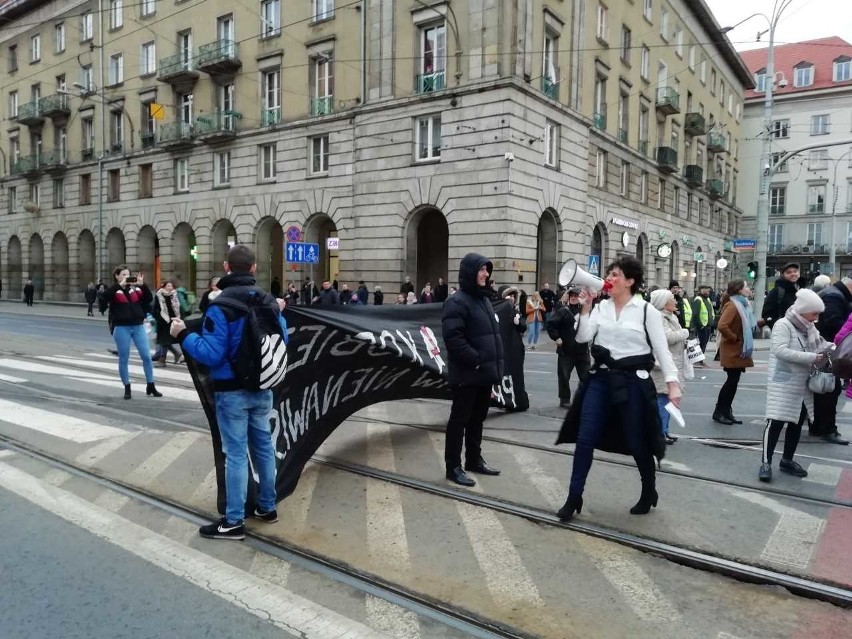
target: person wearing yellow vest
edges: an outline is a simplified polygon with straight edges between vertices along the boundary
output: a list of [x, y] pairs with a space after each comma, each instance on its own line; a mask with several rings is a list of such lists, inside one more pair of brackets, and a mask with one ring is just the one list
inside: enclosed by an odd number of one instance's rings
[[702, 351], [706, 353], [706, 348], [713, 328], [715, 317], [715, 312], [712, 302], [709, 297], [711, 288], [708, 286], [699, 286], [699, 293], [694, 299], [692, 305], [692, 322]]
[[677, 280], [671, 280], [669, 286], [669, 291], [673, 294], [676, 304], [676, 308], [674, 314], [683, 329], [691, 329], [692, 311], [690, 303], [684, 296], [684, 292]]

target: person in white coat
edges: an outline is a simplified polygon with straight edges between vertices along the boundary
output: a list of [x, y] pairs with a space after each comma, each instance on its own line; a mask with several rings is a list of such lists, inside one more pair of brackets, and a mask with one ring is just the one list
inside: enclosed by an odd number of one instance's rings
[[770, 482], [772, 477], [772, 457], [782, 429], [786, 426], [784, 450], [779, 467], [781, 471], [799, 477], [806, 477], [808, 473], [793, 458], [799, 442], [803, 425], [806, 419], [813, 419], [813, 394], [807, 385], [812, 366], [822, 364], [827, 356], [824, 352], [833, 345], [821, 337], [814, 323], [825, 308], [823, 301], [818, 294], [808, 289], [800, 289], [796, 294], [795, 302], [787, 311], [784, 317], [776, 321], [772, 329], [768, 373], [766, 424], [763, 436], [762, 462], [758, 476], [761, 482]]
[[[662, 314], [664, 332], [668, 346], [678, 374], [678, 380], [682, 392], [684, 385], [684, 378], [683, 371], [685, 352], [685, 344], [689, 334], [688, 330], [682, 328], [675, 313], [677, 309], [677, 302], [672, 292], [666, 289], [658, 289], [650, 293], [650, 302]], [[663, 434], [668, 445], [677, 441], [677, 437], [670, 434], [669, 430], [670, 416], [665, 407], [669, 402], [668, 393], [668, 386], [662, 368], [656, 362], [651, 373], [657, 395], [657, 402]]]

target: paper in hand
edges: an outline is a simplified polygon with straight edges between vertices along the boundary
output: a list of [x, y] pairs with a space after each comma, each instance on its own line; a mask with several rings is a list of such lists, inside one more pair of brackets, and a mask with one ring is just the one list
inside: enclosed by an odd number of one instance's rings
[[677, 423], [681, 428], [685, 428], [685, 421], [680, 409], [670, 402], [665, 405], [665, 410], [668, 411], [671, 416]]

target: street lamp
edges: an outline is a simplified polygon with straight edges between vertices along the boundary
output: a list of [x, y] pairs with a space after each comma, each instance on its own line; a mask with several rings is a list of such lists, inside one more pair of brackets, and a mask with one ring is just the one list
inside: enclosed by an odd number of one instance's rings
[[[831, 242], [829, 252], [829, 261], [831, 265], [832, 274], [836, 273], [835, 267], [836, 253], [836, 219], [835, 215], [837, 202], [839, 193], [839, 189], [837, 185], [837, 172], [840, 162], [852, 153], [852, 150], [846, 152], [838, 158], [834, 160], [834, 167], [832, 183], [832, 197], [831, 228]], [[847, 238], [847, 246], [848, 244], [848, 236]]]
[[[769, 41], [767, 55], [762, 140], [762, 151], [760, 159], [760, 172], [761, 178], [757, 210], [755, 246], [754, 257], [758, 264], [757, 276], [755, 280], [755, 297], [754, 312], [757, 317], [761, 317], [766, 287], [766, 267], [768, 244], [769, 218], [769, 189], [774, 169], [771, 159], [771, 144], [773, 89], [775, 81], [774, 52], [775, 30], [784, 11], [791, 5], [793, 0], [775, 0], [771, 17], [761, 13], [756, 13], [741, 21], [732, 27], [721, 29], [724, 34], [757, 15], [766, 19], [768, 24]], [[781, 81], [780, 86], [786, 86], [786, 81]]]

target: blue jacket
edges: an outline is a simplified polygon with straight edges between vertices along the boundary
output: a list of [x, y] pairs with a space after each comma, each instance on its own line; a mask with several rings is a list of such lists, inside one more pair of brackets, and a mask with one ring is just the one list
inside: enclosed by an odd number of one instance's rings
[[[210, 375], [214, 383], [233, 380], [234, 376], [230, 363], [236, 356], [244, 332], [245, 316], [222, 306], [216, 304], [214, 300], [209, 306], [202, 319], [202, 327], [200, 332], [182, 331], [178, 337], [182, 348], [192, 358], [210, 369]], [[255, 285], [256, 279], [248, 274], [228, 274], [219, 281], [218, 286], [224, 294], [228, 287], [240, 287], [229, 294], [246, 301], [250, 295], [260, 295], [278, 310], [277, 301]], [[285, 318], [278, 316], [285, 336], [285, 342], [289, 340]]]

